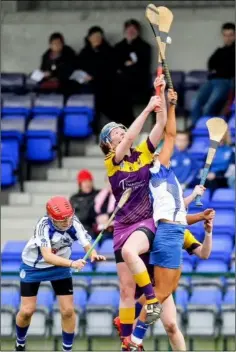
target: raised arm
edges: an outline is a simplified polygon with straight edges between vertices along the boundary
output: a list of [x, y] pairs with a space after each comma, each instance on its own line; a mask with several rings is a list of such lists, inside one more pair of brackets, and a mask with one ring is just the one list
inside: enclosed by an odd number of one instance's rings
[[120, 144], [117, 147], [115, 153], [115, 159], [116, 163], [120, 163], [123, 159], [124, 157], [130, 149], [136, 138], [137, 138], [141, 131], [146, 120], [149, 115], [156, 107], [160, 107], [161, 105], [161, 98], [157, 96], [153, 96], [150, 100], [147, 106], [143, 111], [135, 120], [131, 125], [129, 128]]
[[203, 243], [198, 247], [193, 250], [193, 253], [202, 259], [208, 259], [211, 253], [212, 247], [212, 234], [213, 224], [213, 220], [207, 220], [209, 221], [205, 221], [204, 225], [205, 229], [205, 235]]
[[170, 161], [173, 151], [175, 142], [176, 134], [176, 120], [175, 109], [175, 105], [169, 103], [173, 100], [177, 101], [177, 93], [172, 90], [168, 90], [168, 99], [169, 107], [167, 117], [167, 121], [165, 129], [164, 140], [163, 146], [161, 151], [158, 157], [159, 162], [163, 165], [167, 167], [169, 166]]
[[184, 201], [185, 207], [188, 207], [189, 204], [193, 202], [195, 198], [199, 195], [202, 196], [206, 189], [203, 185], [196, 185], [192, 193], [188, 196], [184, 198]]
[[165, 126], [166, 126], [167, 118], [167, 110], [165, 96], [165, 88], [166, 84], [164, 79], [164, 75], [159, 76], [161, 77], [157, 77], [154, 83], [154, 87], [161, 86], [161, 94], [160, 92], [161, 104], [160, 109], [157, 110], [156, 115], [156, 122], [154, 126], [149, 135], [149, 139], [151, 142], [154, 148], [156, 149], [158, 145], [162, 138]]

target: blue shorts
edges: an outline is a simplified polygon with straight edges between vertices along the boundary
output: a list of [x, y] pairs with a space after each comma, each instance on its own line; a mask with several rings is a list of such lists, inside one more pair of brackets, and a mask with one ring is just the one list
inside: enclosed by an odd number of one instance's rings
[[54, 266], [52, 267], [41, 269], [29, 266], [24, 263], [22, 263], [20, 267], [20, 278], [22, 282], [35, 282], [48, 281], [63, 280], [61, 279], [71, 278], [72, 276], [71, 268], [65, 267]]
[[166, 223], [160, 222], [158, 225], [150, 255], [150, 264], [161, 267], [172, 269], [176, 269], [181, 267], [182, 263], [182, 251], [184, 240], [184, 232], [187, 226], [176, 224]]

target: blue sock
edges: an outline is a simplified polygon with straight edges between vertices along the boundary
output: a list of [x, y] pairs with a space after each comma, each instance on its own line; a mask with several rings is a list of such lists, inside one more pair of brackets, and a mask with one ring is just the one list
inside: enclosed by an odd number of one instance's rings
[[74, 338], [74, 333], [67, 333], [63, 331], [62, 332], [62, 343], [63, 351], [69, 352], [72, 351], [72, 347]]
[[16, 330], [17, 344], [20, 345], [25, 345], [26, 337], [29, 326], [25, 327], [19, 327], [16, 323]]
[[137, 344], [141, 344], [145, 336], [146, 332], [148, 328], [148, 325], [145, 323], [139, 320], [138, 320], [134, 330], [131, 337], [132, 342], [133, 342]]
[[143, 305], [142, 305], [138, 302], [136, 302], [135, 307], [135, 319], [138, 318], [142, 309]]

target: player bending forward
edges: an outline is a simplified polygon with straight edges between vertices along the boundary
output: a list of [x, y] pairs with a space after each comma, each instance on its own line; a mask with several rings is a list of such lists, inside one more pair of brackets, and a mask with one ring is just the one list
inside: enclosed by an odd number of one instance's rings
[[[193, 254], [202, 259], [206, 259], [210, 256], [212, 245], [212, 236], [213, 222], [215, 214], [215, 211], [211, 209], [207, 209], [203, 212], [198, 214], [188, 215], [188, 223], [192, 224], [199, 221], [204, 220], [205, 234], [204, 240], [202, 244], [195, 238], [189, 230], [185, 230], [184, 237], [184, 244], [183, 248], [191, 255]], [[172, 294], [162, 303], [163, 310], [160, 317], [169, 339], [173, 351], [186, 351], [186, 347], [184, 337], [177, 324], [177, 320], [176, 309]], [[131, 337], [127, 339], [127, 343], [132, 350], [143, 351], [142, 343], [146, 333], [148, 326], [144, 323], [139, 315], [145, 304], [145, 297], [139, 293], [137, 296], [136, 309], [136, 318], [138, 318], [135, 324], [134, 330]], [[120, 336], [120, 318], [118, 317], [114, 319], [114, 324]], [[148, 269], [149, 269], [150, 276], [153, 280], [153, 268], [150, 264]], [[189, 220], [193, 217], [192, 221]]]
[[[31, 318], [36, 308], [37, 294], [41, 281], [51, 281], [52, 286], [57, 297], [61, 313], [62, 325], [62, 343], [63, 351], [71, 352], [73, 343], [75, 326], [75, 315], [73, 301], [73, 289], [71, 268], [78, 269], [82, 269], [86, 263], [83, 259], [74, 261], [69, 259], [71, 254], [71, 247], [74, 241], [78, 240], [86, 252], [91, 248], [90, 242], [91, 238], [86, 231], [76, 216], [74, 216], [74, 211], [70, 203], [66, 198], [57, 196], [50, 199], [46, 204], [47, 216], [42, 217], [37, 224], [35, 228], [33, 237], [29, 240], [24, 249], [22, 255], [22, 263], [20, 269], [20, 278], [21, 304], [20, 309], [16, 317], [16, 351], [25, 351], [26, 336], [30, 324]], [[98, 255], [94, 249], [90, 257], [91, 261], [100, 260], [105, 260], [105, 257]]]

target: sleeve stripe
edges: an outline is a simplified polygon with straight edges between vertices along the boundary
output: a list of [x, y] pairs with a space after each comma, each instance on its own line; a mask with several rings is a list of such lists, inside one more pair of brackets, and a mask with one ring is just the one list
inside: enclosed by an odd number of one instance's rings
[[47, 224], [47, 220], [46, 219], [44, 220], [39, 224], [37, 224], [36, 229], [36, 236], [40, 236], [38, 237], [44, 236], [44, 230]]

